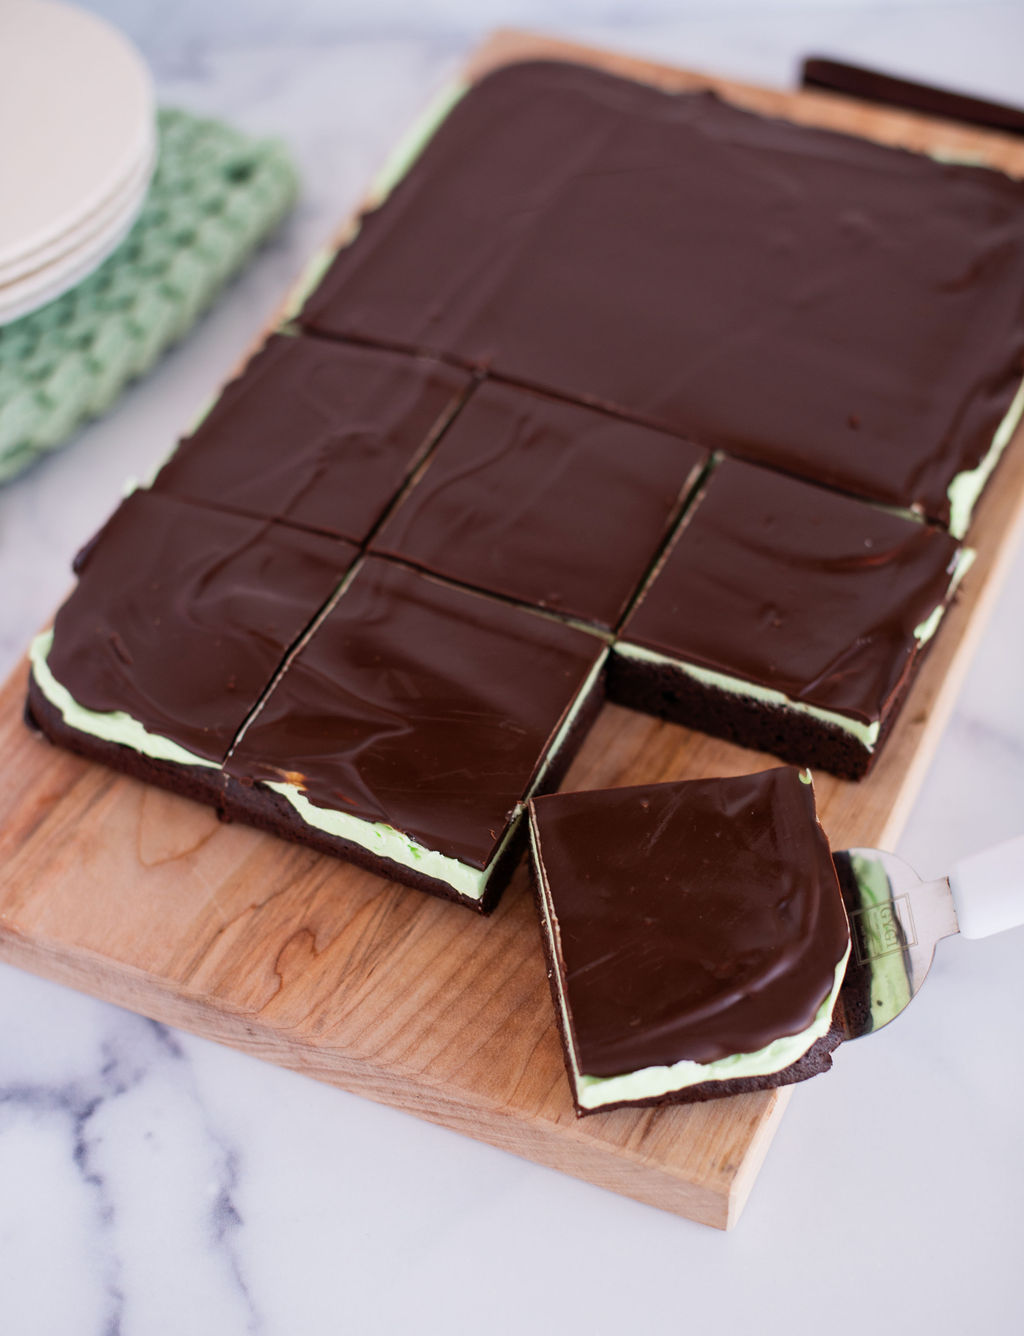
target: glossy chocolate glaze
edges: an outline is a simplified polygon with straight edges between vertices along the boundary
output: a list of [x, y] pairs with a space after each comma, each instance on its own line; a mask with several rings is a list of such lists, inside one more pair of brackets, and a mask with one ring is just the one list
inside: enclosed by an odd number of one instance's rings
[[848, 944], [848, 927], [827, 841], [815, 817], [813, 791], [791, 767], [748, 776], [554, 795], [533, 802], [541, 861], [557, 924], [554, 958], [561, 974], [579, 1070], [586, 1075], [611, 1076], [687, 1059], [703, 1063], [760, 1049], [778, 1038], [806, 1030], [834, 983], [834, 971]]
[[82, 556], [77, 587], [57, 615], [48, 667], [79, 704], [98, 712], [125, 711], [152, 732], [168, 738], [204, 758], [222, 762], [234, 736], [293, 643], [330, 596], [357, 553], [353, 545], [324, 536], [197, 506], [173, 497], [137, 491], [124, 501]]
[[881, 718], [917, 652], [913, 631], [948, 597], [951, 564], [960, 546], [942, 530], [741, 461], [725, 460], [716, 467], [663, 563], [622, 630], [623, 639], [679, 659], [782, 691], [789, 698], [872, 722]]
[[274, 336], [226, 389], [191, 437], [185, 440], [160, 472], [153, 489], [258, 516], [279, 519], [362, 542], [471, 382], [469, 374], [425, 358], [411, 358], [380, 350], [335, 344], [302, 336]]
[[428, 847], [479, 868], [487, 867], [515, 807], [524, 798], [561, 722], [604, 647], [598, 638], [541, 615], [438, 582], [409, 568], [369, 556], [338, 601], [291, 664], [234, 751], [226, 769], [238, 778], [298, 782], [312, 803], [390, 825]]
[[593, 410], [490, 381], [476, 389], [440, 442], [422, 476], [384, 524], [372, 547], [461, 583], [613, 629], [664, 540], [671, 519], [708, 456], [683, 440]]
[[480, 81], [455, 107], [408, 173], [335, 261], [301, 315], [309, 329], [443, 354], [564, 395], [616, 408], [697, 441], [947, 521], [949, 481], [984, 458], [1024, 373], [1024, 184], [989, 170], [945, 164], [843, 135], [752, 115], [705, 93], [673, 95], [582, 66], [529, 62], [505, 68]]

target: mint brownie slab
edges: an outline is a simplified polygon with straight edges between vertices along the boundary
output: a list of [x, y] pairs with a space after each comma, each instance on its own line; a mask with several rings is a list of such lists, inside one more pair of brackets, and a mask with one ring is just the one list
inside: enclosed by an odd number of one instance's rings
[[609, 693], [615, 701], [846, 778], [860, 778], [876, 759], [902, 700], [972, 554], [939, 527], [741, 461], [726, 459], [715, 466], [623, 627], [610, 664]]
[[357, 561], [353, 545], [320, 534], [203, 507], [168, 496], [139, 491], [127, 499], [84, 553], [77, 589], [33, 648], [28, 718], [60, 745], [218, 808], [224, 817], [248, 822], [482, 911], [490, 910], [523, 850], [522, 811], [529, 795], [556, 786], [601, 704], [606, 640], [539, 613], [434, 580], [408, 567], [372, 557]]
[[843, 1032], [832, 1016], [850, 951], [849, 928], [828, 842], [817, 820], [809, 774], [785, 767], [748, 776], [676, 782], [535, 798], [530, 805], [532, 865], [553, 997], [578, 1114], [628, 1105], [697, 1101], [794, 1082], [828, 1069]]
[[492, 381], [481, 383], [446, 431], [419, 477], [385, 521], [372, 549], [407, 561], [452, 580], [610, 630], [615, 628], [652, 563], [707, 459], [707, 453], [681, 439], [589, 408]]
[[546, 616], [433, 579], [413, 569], [370, 556], [356, 568], [345, 589], [290, 662], [230, 753], [225, 769], [231, 779], [228, 812], [482, 911], [490, 908], [521, 851], [523, 806], [530, 795], [556, 786], [601, 703], [605, 642], [599, 637]]
[[319, 333], [438, 353], [505, 378], [627, 413], [693, 440], [864, 496], [920, 512], [962, 534], [977, 496], [1024, 408], [1024, 183], [990, 169], [944, 162], [839, 133], [755, 115], [704, 93], [670, 93], [578, 64], [530, 61], [505, 67], [467, 88], [378, 208], [368, 213], [305, 303], [301, 323]]
[[82, 559], [78, 590], [34, 649], [28, 715], [56, 742], [216, 805], [219, 810], [482, 910], [491, 907], [523, 840], [523, 804], [556, 782], [598, 708], [606, 668], [614, 700], [791, 760], [857, 779], [873, 764], [970, 556], [955, 540], [1024, 407], [1024, 185], [1007, 177], [741, 111], [708, 94], [672, 94], [583, 66], [541, 61], [508, 66], [452, 94], [377, 186], [377, 198], [336, 253], [312, 267], [285, 323], [202, 417], [146, 490], [127, 500]]
[[37, 639], [32, 650], [30, 710], [37, 723], [55, 739], [133, 773], [146, 774], [150, 761], [161, 763], [159, 782], [173, 779], [175, 766], [208, 769], [211, 785], [235, 737], [291, 648], [340, 583], [358, 552], [351, 544], [286, 526], [198, 506], [178, 498], [139, 491], [128, 497], [79, 557], [77, 586], [57, 615], [53, 629]]

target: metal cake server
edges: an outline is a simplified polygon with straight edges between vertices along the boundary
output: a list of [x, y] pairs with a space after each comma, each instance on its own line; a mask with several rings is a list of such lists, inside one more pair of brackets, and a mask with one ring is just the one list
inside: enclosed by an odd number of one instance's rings
[[947, 878], [924, 883], [909, 865], [891, 853], [868, 848], [856, 848], [833, 854], [851, 927], [852, 950], [840, 996], [846, 1038], [851, 1039], [876, 1031], [896, 1017], [917, 993], [931, 965], [937, 941], [958, 932], [969, 938], [981, 938], [1024, 923], [1024, 837], [1019, 837], [958, 862]]

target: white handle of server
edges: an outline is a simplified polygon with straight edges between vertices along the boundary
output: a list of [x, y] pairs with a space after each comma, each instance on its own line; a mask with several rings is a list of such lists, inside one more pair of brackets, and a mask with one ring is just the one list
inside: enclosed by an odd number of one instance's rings
[[961, 934], [968, 938], [981, 938], [1024, 924], [1024, 836], [1020, 836], [964, 859], [957, 863], [950, 874], [949, 879]]

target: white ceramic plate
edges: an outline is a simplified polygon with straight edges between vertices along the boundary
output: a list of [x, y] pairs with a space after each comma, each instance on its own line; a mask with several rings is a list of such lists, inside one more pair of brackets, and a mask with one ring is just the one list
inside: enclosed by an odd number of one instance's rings
[[144, 192], [151, 179], [156, 159], [157, 146], [155, 133], [146, 148], [146, 156], [138, 163], [128, 180], [100, 207], [83, 219], [74, 227], [42, 246], [36, 248], [16, 261], [0, 264], [0, 295], [6, 285], [27, 279], [45, 266], [55, 263], [79, 250], [84, 250], [91, 242], [122, 221], [126, 210], [138, 201], [140, 189]]
[[15, 282], [0, 285], [0, 325], [9, 323], [53, 300], [83, 280], [100, 265], [125, 237], [133, 225], [147, 194], [153, 163], [152, 157], [148, 169], [118, 211], [105, 226], [79, 246]]
[[152, 82], [144, 63], [127, 40], [98, 17], [52, 0], [2, 0], [0, 7], [0, 179], [3, 183], [3, 207], [0, 211], [0, 264], [6, 272], [16, 271], [52, 246], [83, 229], [135, 180], [153, 142], [155, 115]]

